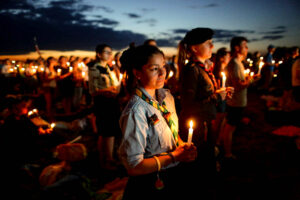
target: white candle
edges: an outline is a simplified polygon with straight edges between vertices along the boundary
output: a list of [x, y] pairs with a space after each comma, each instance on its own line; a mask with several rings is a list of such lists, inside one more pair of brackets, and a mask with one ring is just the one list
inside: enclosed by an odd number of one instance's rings
[[222, 88], [226, 87], [225, 86], [226, 78], [226, 76], [224, 72], [221, 72], [222, 76]]
[[261, 70], [264, 64], [264, 62], [260, 61], [259, 65], [259, 69], [258, 74], [261, 74]]
[[82, 78], [85, 78], [85, 72], [80, 73], [82, 74]]
[[71, 65], [69, 68], [69, 72], [73, 72], [73, 67]]
[[61, 74], [61, 69], [59, 69], [61, 68], [57, 69], [57, 75], [60, 76]]
[[188, 145], [190, 145], [192, 141], [193, 131], [193, 127], [192, 129], [193, 125], [193, 121], [191, 120], [189, 124], [190, 124], [189, 132], [188, 137]]

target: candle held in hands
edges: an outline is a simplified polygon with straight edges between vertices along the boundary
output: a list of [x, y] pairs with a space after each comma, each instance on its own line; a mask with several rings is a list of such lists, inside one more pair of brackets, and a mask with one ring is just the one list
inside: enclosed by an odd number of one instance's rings
[[193, 133], [193, 121], [191, 120], [189, 124], [190, 124], [189, 132], [188, 137], [188, 145], [191, 145]]
[[224, 72], [221, 72], [222, 78], [222, 88], [226, 87], [225, 86], [226, 78], [226, 76]]

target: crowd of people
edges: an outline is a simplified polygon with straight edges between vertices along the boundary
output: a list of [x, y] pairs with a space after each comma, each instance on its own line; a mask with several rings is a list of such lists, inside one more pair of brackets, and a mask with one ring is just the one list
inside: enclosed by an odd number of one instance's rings
[[[129, 178], [122, 199], [132, 199], [139, 198], [141, 193], [146, 194], [145, 199], [166, 198], [193, 197], [200, 192], [204, 195], [209, 195], [209, 187], [214, 181], [217, 174], [228, 166], [232, 165], [237, 158], [232, 151], [232, 139], [237, 126], [244, 118], [243, 112], [247, 105], [247, 90], [250, 86], [263, 94], [270, 94], [274, 90], [279, 91], [280, 98], [276, 103], [277, 108], [284, 110], [299, 109], [300, 97], [300, 70], [299, 47], [294, 47], [275, 51], [276, 47], [272, 45], [268, 46], [268, 54], [262, 57], [258, 51], [252, 55], [248, 53], [248, 40], [244, 37], [233, 37], [230, 43], [230, 50], [224, 47], [218, 49], [213, 55], [213, 41], [214, 31], [209, 28], [195, 28], [186, 33], [178, 46], [178, 54], [168, 59], [159, 48], [155, 40], [150, 39], [140, 46], [136, 46], [132, 42], [129, 48], [112, 56], [113, 48], [107, 44], [98, 44], [95, 49], [96, 58], [65, 57], [30, 60], [24, 62], [6, 59], [1, 61], [1, 144], [2, 152], [14, 145], [14, 151], [5, 155], [6, 169], [13, 174], [41, 158], [50, 158], [42, 154], [53, 150], [45, 150], [53, 127], [35, 125], [28, 112], [37, 107], [40, 114], [46, 121], [55, 122], [60, 117], [75, 116], [85, 110], [90, 120], [90, 130], [97, 135], [97, 149], [101, 168], [111, 171], [117, 170], [120, 166], [124, 167]], [[60, 138], [52, 136], [52, 140], [63, 142]], [[52, 162], [43, 160], [45, 165]], [[192, 136], [191, 143], [186, 142]], [[193, 124], [189, 128], [189, 121]]]

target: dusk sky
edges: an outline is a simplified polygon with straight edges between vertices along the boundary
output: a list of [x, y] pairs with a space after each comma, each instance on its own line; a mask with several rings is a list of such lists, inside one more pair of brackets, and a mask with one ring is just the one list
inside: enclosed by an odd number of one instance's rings
[[216, 32], [213, 39], [215, 46], [214, 51], [223, 46], [229, 47], [230, 39], [234, 36], [246, 36], [249, 40], [249, 51], [265, 51], [269, 44], [282, 47], [300, 46], [300, 0], [294, 0], [209, 0], [203, 1], [197, 0], [80, 0], [0, 0], [0, 38], [1, 44], [0, 55], [22, 54], [34, 51], [34, 45], [33, 38], [36, 37], [40, 50], [70, 51], [77, 50], [94, 51], [96, 45], [100, 43], [106, 43], [112, 46], [114, 50], [120, 50], [128, 47], [130, 42], [134, 42], [138, 45], [148, 38], [156, 39], [159, 47], [165, 48], [176, 49], [179, 41], [188, 30], [197, 27], [210, 27]]

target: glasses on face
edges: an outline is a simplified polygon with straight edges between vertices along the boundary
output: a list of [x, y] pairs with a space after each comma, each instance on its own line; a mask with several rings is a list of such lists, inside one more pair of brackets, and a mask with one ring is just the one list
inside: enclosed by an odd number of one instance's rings
[[112, 54], [112, 51], [103, 51], [103, 53], [110, 55]]

